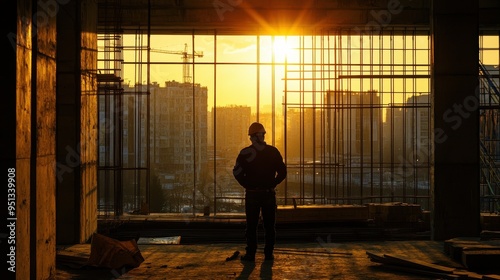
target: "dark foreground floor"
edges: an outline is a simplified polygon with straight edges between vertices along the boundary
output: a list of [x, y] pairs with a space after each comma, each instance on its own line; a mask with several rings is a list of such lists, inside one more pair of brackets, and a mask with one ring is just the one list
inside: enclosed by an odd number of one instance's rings
[[[409, 259], [414, 259], [455, 268], [464, 268], [444, 254], [443, 242], [421, 240], [415, 241], [382, 241], [336, 242], [318, 238], [317, 242], [305, 243], [277, 243], [274, 262], [264, 261], [262, 251], [257, 256], [255, 263], [246, 263], [238, 259], [226, 261], [235, 251], [244, 252], [244, 245], [232, 243], [204, 244], [176, 245], [139, 245], [144, 261], [139, 267], [129, 270], [112, 270], [104, 268], [73, 268], [58, 263], [56, 279], [280, 279], [383, 279], [387, 280], [406, 279], [439, 279], [439, 277], [427, 276], [385, 269], [381, 269], [381, 265], [372, 261], [367, 255], [367, 251], [378, 253], [405, 256]], [[90, 256], [90, 244], [79, 244], [58, 249], [60, 254], [86, 257]]]

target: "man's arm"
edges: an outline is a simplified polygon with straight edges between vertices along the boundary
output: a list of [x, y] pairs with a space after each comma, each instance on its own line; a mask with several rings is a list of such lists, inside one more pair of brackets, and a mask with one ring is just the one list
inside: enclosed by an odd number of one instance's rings
[[233, 175], [240, 185], [244, 187], [246, 186], [246, 178], [243, 166], [241, 163], [242, 157], [241, 159], [241, 155], [242, 154], [238, 155], [236, 162], [233, 168]]
[[278, 155], [276, 171], [275, 184], [277, 185], [283, 181], [286, 178], [287, 174], [287, 169], [285, 164], [281, 155], [278, 150]]
[[236, 160], [235, 166], [233, 168], [233, 175], [240, 185], [244, 187], [245, 188], [247, 188], [249, 184], [249, 178], [247, 177], [248, 167], [249, 169], [248, 163], [254, 160], [255, 159], [257, 154], [255, 149], [250, 146], [241, 150]]

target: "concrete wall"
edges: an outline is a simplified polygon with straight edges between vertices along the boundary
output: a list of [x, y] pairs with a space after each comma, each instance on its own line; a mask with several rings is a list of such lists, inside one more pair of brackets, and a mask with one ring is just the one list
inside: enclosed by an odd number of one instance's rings
[[81, 156], [80, 207], [80, 222], [79, 243], [89, 239], [93, 233], [97, 230], [97, 191], [98, 135], [97, 126], [98, 120], [97, 91], [97, 1], [88, 1], [80, 1], [80, 25], [81, 31], [80, 38], [81, 46], [80, 59], [81, 63], [80, 82], [81, 93], [80, 100], [80, 142]]
[[97, 70], [97, 40], [96, 27], [97, 6], [95, 1], [70, 1], [60, 7], [58, 18], [57, 58], [58, 62], [57, 77], [57, 244], [80, 243], [87, 241], [97, 229], [97, 84], [96, 76]]

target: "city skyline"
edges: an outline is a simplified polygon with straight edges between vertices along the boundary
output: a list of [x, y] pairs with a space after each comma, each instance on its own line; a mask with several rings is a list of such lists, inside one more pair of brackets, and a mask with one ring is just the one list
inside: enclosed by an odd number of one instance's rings
[[[215, 106], [234, 105], [242, 105], [249, 106], [255, 111], [274, 105], [275, 109], [280, 109], [286, 87], [288, 102], [298, 102], [300, 98], [293, 93], [300, 89], [308, 91], [346, 90], [359, 91], [376, 90], [384, 94], [390, 87], [392, 96], [382, 96], [382, 104], [404, 102], [405, 94], [430, 93], [430, 68], [429, 37], [424, 35], [400, 36], [375, 36], [368, 38], [353, 35], [347, 36], [329, 36], [327, 42], [314, 38], [306, 41], [307, 36], [218, 36], [216, 41], [212, 35], [151, 35], [150, 48], [171, 51], [171, 54], [150, 52], [150, 70], [140, 66], [134, 62], [145, 62], [147, 58], [146, 46], [142, 46], [143, 51], [137, 51], [138, 37], [131, 35], [124, 35], [122, 41], [124, 50], [121, 77], [128, 86], [147, 83], [147, 78], [144, 73], [150, 72], [150, 82], [163, 83], [167, 81], [183, 81], [183, 56], [178, 54], [183, 52], [186, 44], [189, 55], [193, 50], [193, 43], [196, 53], [203, 53], [201, 57], [195, 56], [190, 59], [188, 67], [194, 83], [205, 85], [209, 89], [207, 105], [209, 109]], [[496, 50], [499, 44], [496, 36], [480, 36], [480, 43], [484, 49], [481, 53], [481, 61], [486, 65], [497, 65], [499, 60]], [[322, 63], [320, 57], [329, 56], [329, 60], [335, 56], [334, 62], [340, 66], [324, 70], [312, 70], [313, 65]], [[328, 78], [313, 76], [318, 75], [332, 75], [340, 79], [334, 83]], [[317, 81], [298, 84], [297, 79], [309, 80], [317, 78]], [[362, 49], [368, 47], [374, 48], [369, 54]], [[315, 53], [308, 50], [314, 47], [318, 49]]]
[[[429, 77], [430, 71], [429, 36], [397, 36], [390, 38], [379, 36], [370, 40], [375, 44], [380, 47], [368, 54], [361, 49], [351, 48], [357, 44], [361, 48], [368, 44], [358, 36], [331, 36], [330, 43], [314, 38], [307, 42], [300, 36], [275, 36], [273, 41], [273, 36], [217, 36], [217, 47], [213, 36], [197, 35], [193, 37], [189, 35], [151, 36], [151, 48], [175, 51], [184, 50], [184, 44], [188, 44], [188, 53], [194, 51], [203, 53], [203, 57], [195, 57], [189, 61], [190, 72], [194, 83], [203, 84], [209, 88], [208, 108], [220, 105], [249, 105], [256, 111], [257, 103], [269, 105], [282, 103], [285, 87], [290, 102], [299, 101], [298, 97], [290, 93], [299, 89], [346, 90], [358, 91], [375, 90], [382, 92], [384, 88], [393, 87], [393, 92], [430, 92]], [[182, 56], [177, 54], [166, 54], [150, 52], [150, 82], [182, 81], [183, 69]], [[134, 65], [139, 53], [145, 62], [148, 55], [146, 51], [139, 52], [130, 47], [137, 43], [134, 36], [124, 36], [123, 42], [125, 49], [123, 55], [124, 60], [122, 77], [125, 84], [146, 83], [148, 78], [144, 75], [138, 77], [139, 66]], [[313, 65], [322, 63], [320, 56], [336, 57], [334, 64], [345, 65], [327, 69], [313, 69]], [[356, 76], [368, 74], [382, 76], [393, 75], [418, 75], [417, 79], [395, 79], [381, 78], [375, 80]], [[414, 52], [405, 52], [395, 49], [389, 57], [385, 50], [391, 47], [391, 40], [394, 47], [408, 48], [411, 42]], [[378, 63], [390, 65], [403, 64], [403, 60], [415, 66], [391, 68], [391, 73], [386, 72], [390, 69], [375, 65]], [[336, 77], [346, 76], [338, 83], [317, 75], [332, 75]], [[308, 80], [316, 78], [318, 81], [298, 84], [297, 77]], [[308, 49], [314, 46], [319, 49], [313, 53]], [[373, 66], [360, 67], [361, 62]], [[147, 72], [144, 65], [141, 73]], [[408, 82], [416, 84], [410, 86]]]

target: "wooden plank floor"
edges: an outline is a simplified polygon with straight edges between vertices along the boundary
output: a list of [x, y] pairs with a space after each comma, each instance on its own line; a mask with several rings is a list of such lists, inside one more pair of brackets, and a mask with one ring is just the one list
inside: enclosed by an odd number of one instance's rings
[[[262, 251], [259, 250], [255, 263], [248, 263], [237, 260], [225, 261], [236, 251], [244, 252], [244, 244], [225, 243], [215, 244], [172, 245], [138, 245], [145, 260], [139, 267], [127, 271], [123, 270], [119, 271], [102, 268], [74, 268], [58, 263], [56, 279], [361, 279], [382, 279], [386, 280], [407, 279], [433, 279], [432, 277], [380, 269], [380, 264], [371, 261], [367, 255], [366, 251], [397, 255], [455, 268], [463, 268], [460, 264], [454, 261], [444, 253], [444, 242], [422, 240], [418, 241], [377, 241], [339, 242], [317, 239], [318, 242], [308, 243], [277, 243], [274, 262], [264, 261]], [[57, 249], [59, 254], [86, 257], [90, 256], [90, 244], [79, 244]]]

